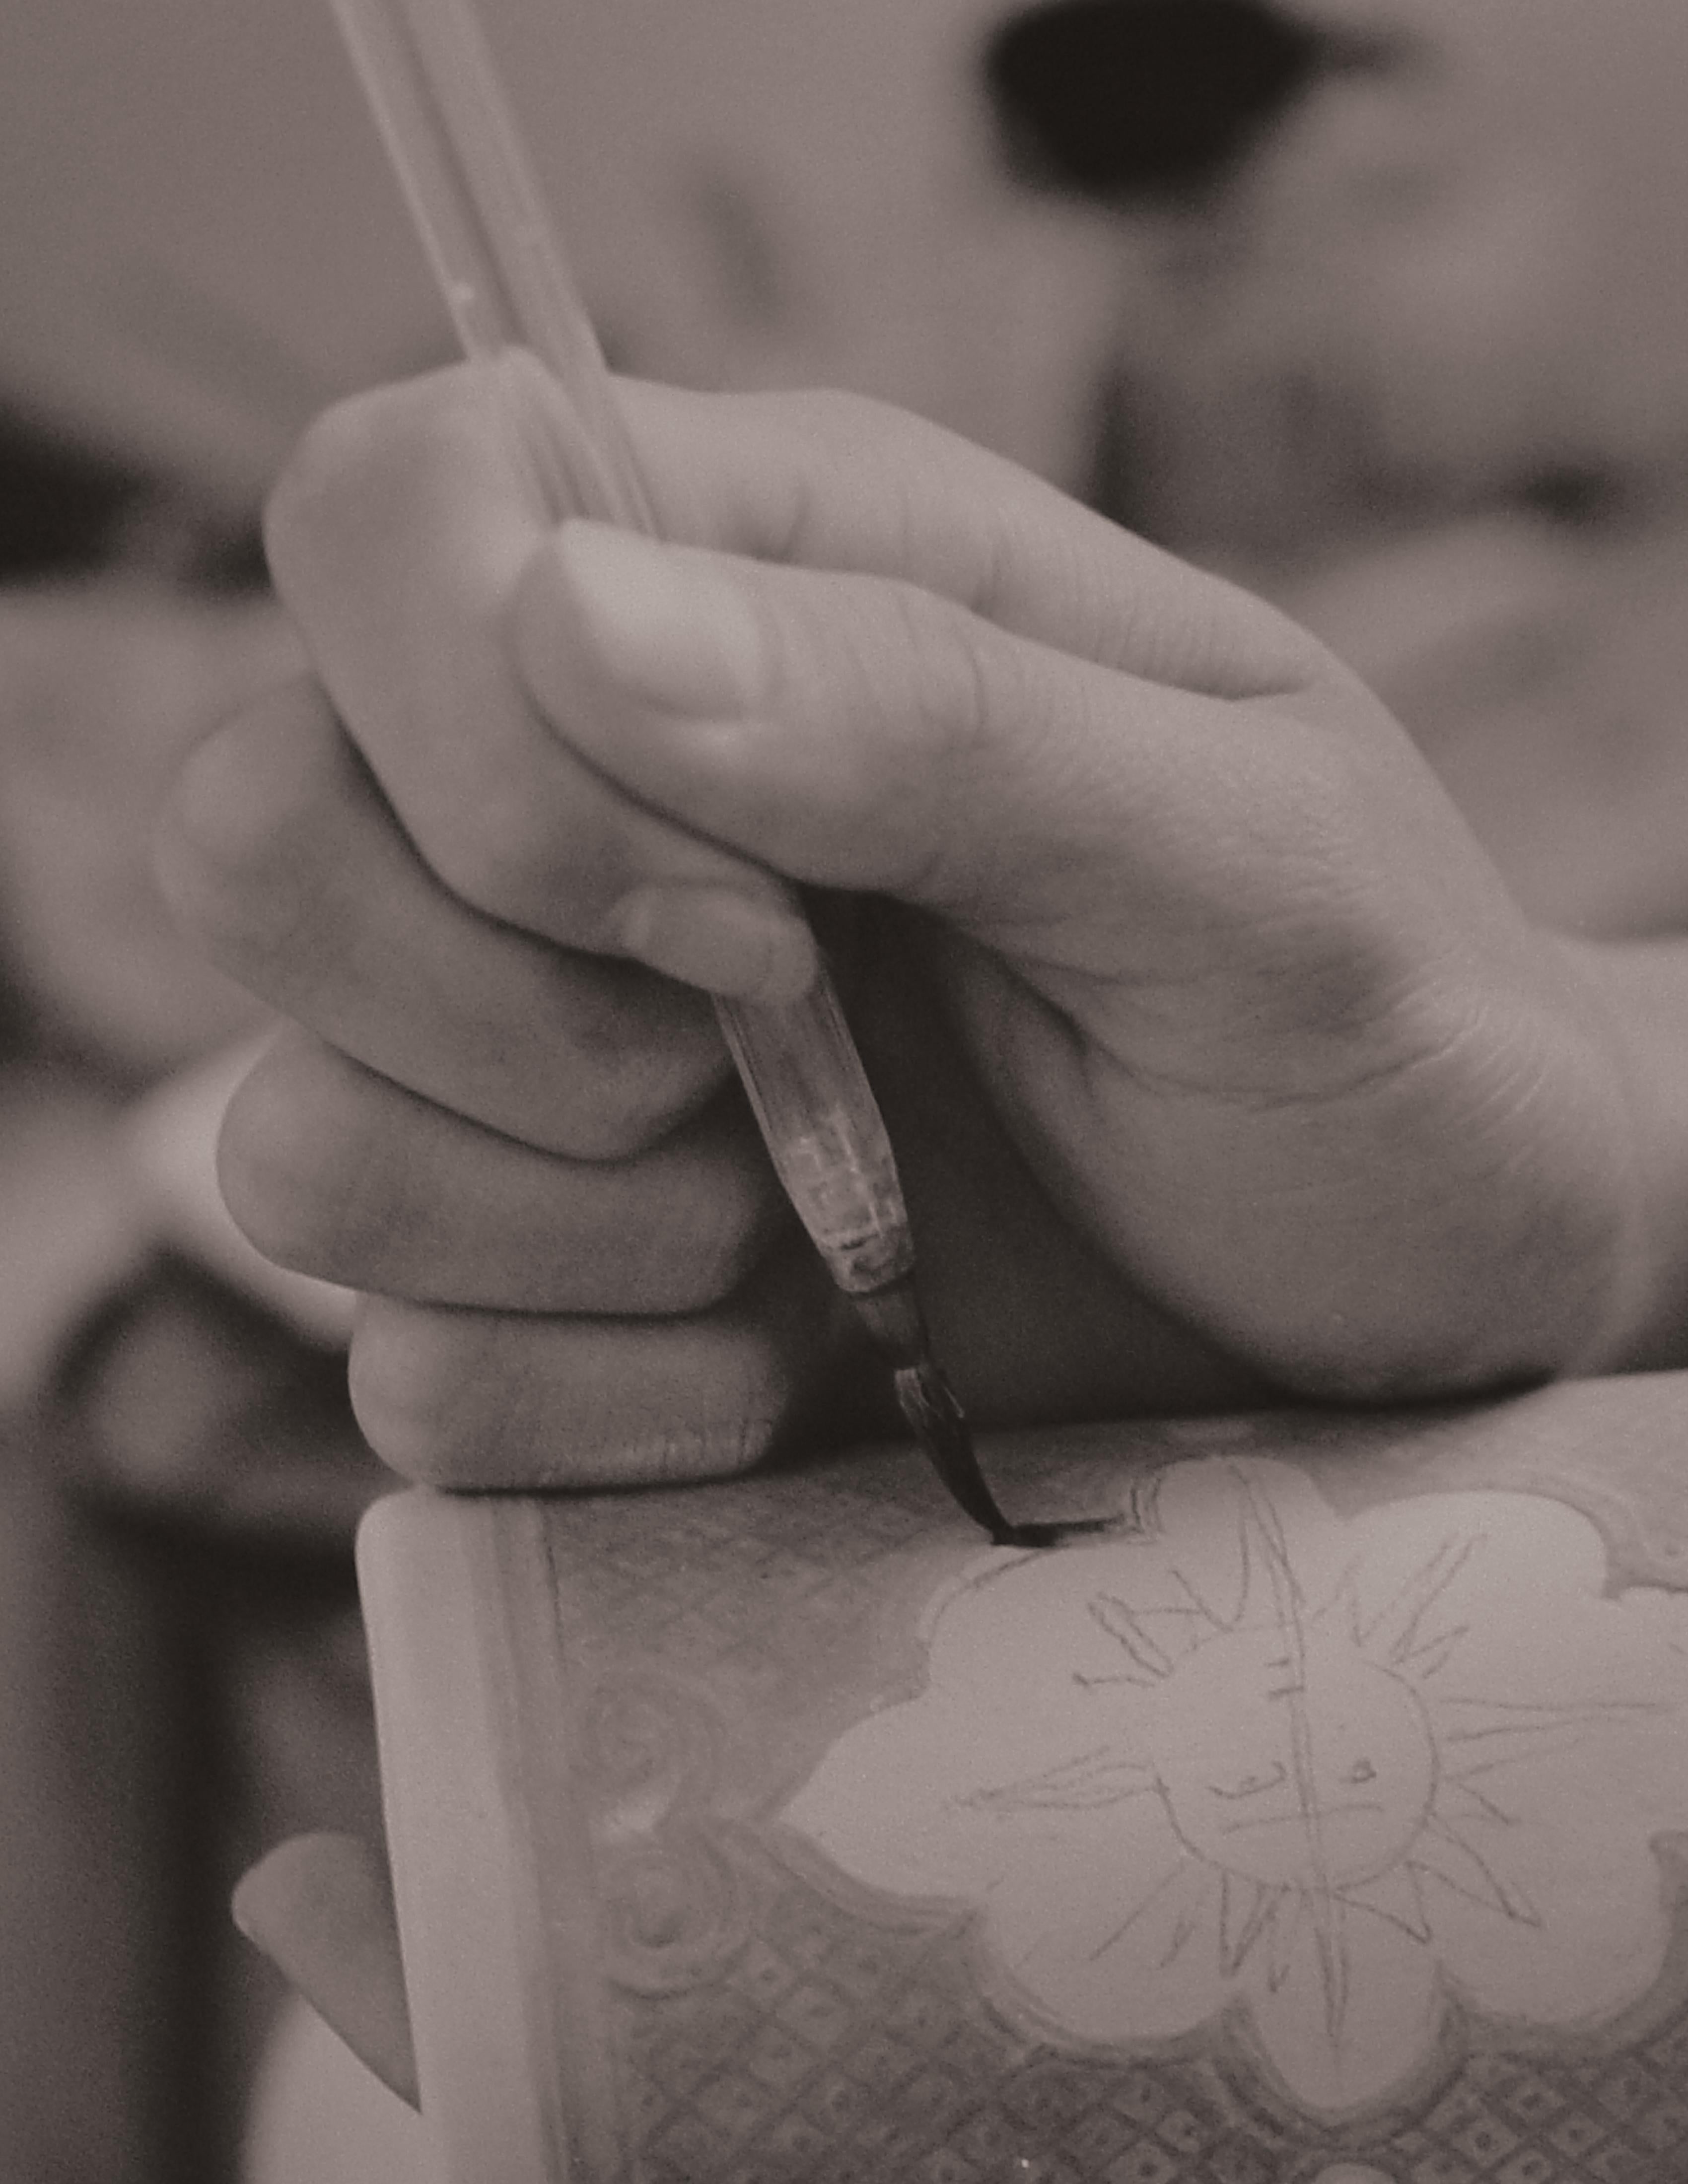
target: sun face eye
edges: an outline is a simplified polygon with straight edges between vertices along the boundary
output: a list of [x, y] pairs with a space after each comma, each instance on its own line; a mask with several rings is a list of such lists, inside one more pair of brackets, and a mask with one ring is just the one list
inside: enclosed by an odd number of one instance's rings
[[1352, 1763], [1341, 1778], [1345, 1784], [1351, 1786], [1359, 1786], [1374, 1781], [1377, 1778], [1377, 1767], [1368, 1758], [1362, 1756]]
[[1287, 1779], [1287, 1769], [1282, 1763], [1275, 1763], [1269, 1769], [1249, 1774], [1231, 1782], [1209, 1784], [1210, 1793], [1217, 1798], [1233, 1802], [1261, 1795], [1277, 1787]]

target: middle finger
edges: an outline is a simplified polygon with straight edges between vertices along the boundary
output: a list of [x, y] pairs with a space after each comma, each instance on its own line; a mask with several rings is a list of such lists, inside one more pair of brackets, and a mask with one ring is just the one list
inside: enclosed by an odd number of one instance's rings
[[705, 1311], [736, 1290], [776, 1239], [793, 1228], [741, 1100], [730, 1092], [649, 1150], [625, 1160], [577, 1162], [540, 1152], [416, 1097], [292, 1027], [280, 1034], [231, 1101], [219, 1149], [219, 1177], [230, 1212], [266, 1256], [323, 1279], [410, 1301], [508, 1312], [659, 1317]]
[[791, 922], [784, 892], [767, 872], [641, 805], [574, 753], [531, 705], [509, 655], [503, 621], [512, 588], [549, 528], [525, 471], [512, 388], [497, 370], [462, 369], [343, 403], [310, 428], [271, 499], [265, 534], [273, 574], [337, 712], [423, 858], [451, 889], [477, 909], [572, 947], [626, 953], [627, 916], [651, 882], [759, 904], [777, 925]]
[[701, 995], [630, 964], [572, 952], [474, 911], [443, 887], [417, 854], [315, 683], [304, 678], [264, 698], [201, 746], [181, 777], [159, 841], [159, 877], [179, 916], [220, 967], [267, 1001], [385, 1078], [488, 1128], [576, 1159], [619, 1156], [655, 1140], [721, 1084], [728, 1066], [708, 1004]]

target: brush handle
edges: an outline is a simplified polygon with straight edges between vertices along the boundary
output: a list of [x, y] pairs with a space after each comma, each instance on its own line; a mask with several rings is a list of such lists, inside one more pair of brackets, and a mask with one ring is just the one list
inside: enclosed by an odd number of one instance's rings
[[807, 994], [793, 1006], [778, 1008], [716, 1000], [717, 1016], [782, 1184], [838, 1287], [852, 1295], [872, 1292], [912, 1273], [914, 1258], [907, 1215], [891, 1145], [830, 978], [823, 970]]
[[[623, 426], [600, 348], [545, 211], [476, 19], [458, 0], [331, 0], [465, 353], [484, 359], [519, 344], [531, 348], [551, 370], [571, 403], [582, 429], [565, 450], [516, 417], [511, 424], [548, 514], [576, 510], [653, 536], [658, 528]], [[906, 1276], [914, 1263], [907, 1217], [889, 1136], [825, 969], [796, 1005], [777, 1008], [717, 1000], [720, 1022], [780, 1179], [838, 1287], [858, 1295]]]

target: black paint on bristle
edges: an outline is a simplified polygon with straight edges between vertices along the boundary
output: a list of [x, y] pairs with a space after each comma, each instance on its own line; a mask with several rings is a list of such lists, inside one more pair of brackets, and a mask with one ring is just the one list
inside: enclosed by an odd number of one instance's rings
[[913, 1365], [895, 1370], [894, 1385], [901, 1412], [955, 1502], [1000, 1545], [1015, 1544], [1015, 1529], [1000, 1510], [981, 1471], [966, 1417], [949, 1385], [928, 1355]]
[[1118, 1520], [1109, 1518], [1032, 1524], [1012, 1524], [1001, 1512], [982, 1472], [965, 1412], [933, 1360], [924, 1322], [911, 1279], [905, 1278], [881, 1290], [851, 1300], [877, 1347], [893, 1368], [895, 1390], [901, 1413], [955, 1503], [1000, 1546], [1034, 1549], [1058, 1546], [1069, 1539], [1116, 1529]]

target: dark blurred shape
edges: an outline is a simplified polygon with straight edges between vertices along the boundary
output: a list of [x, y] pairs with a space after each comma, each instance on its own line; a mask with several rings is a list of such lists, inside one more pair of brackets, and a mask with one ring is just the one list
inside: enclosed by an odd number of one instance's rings
[[[135, 1928], [125, 1959], [91, 1962], [60, 2008], [81, 2003], [89, 2023], [82, 2043], [127, 2098], [130, 2137], [98, 2164], [21, 2170], [7, 2161], [19, 2122], [3, 2109], [18, 2077], [13, 2018], [25, 2005], [0, 1980], [0, 2176], [6, 2184], [233, 2184], [246, 2103], [277, 1996], [276, 1977], [235, 1933], [227, 1907], [237, 1875], [281, 1838], [328, 1828], [379, 1841], [379, 1798], [351, 1549], [357, 1519], [390, 1481], [361, 1441], [348, 1406], [344, 1357], [298, 1341], [265, 1312], [166, 1249], [91, 1313], [70, 1340], [28, 1429], [25, 1457], [56, 1490], [52, 1507], [80, 1585], [110, 1565], [128, 1619], [103, 1646], [121, 1644], [124, 1678], [109, 1697], [91, 1683], [66, 1694], [67, 1729], [92, 1747], [88, 1780], [70, 1784], [97, 1825], [116, 1838], [108, 1892]], [[42, 2137], [74, 2147], [94, 2132], [76, 2104], [78, 2049], [70, 2043], [43, 2101]], [[127, 1702], [128, 1769], [105, 1804], [94, 1763], [112, 1740], [101, 1711]], [[28, 1850], [42, 1868], [53, 1851], [47, 1814]], [[50, 1941], [25, 1905], [13, 1923], [36, 1947]], [[55, 2000], [69, 1981], [42, 1980]]]
[[1621, 517], [1625, 505], [1623, 482], [1616, 474], [1592, 465], [1554, 466], [1523, 481], [1518, 495], [1524, 507], [1555, 522], [1585, 529]]
[[0, 582], [31, 582], [86, 571], [113, 559], [121, 538], [148, 496], [148, 482], [140, 471], [14, 413], [0, 410]]
[[1262, 132], [1327, 69], [1352, 65], [1359, 56], [1324, 33], [1254, 0], [1047, 0], [1007, 19], [991, 36], [983, 55], [984, 81], [1013, 170], [1039, 186], [1100, 200], [1189, 195], [1223, 179]]
[[249, 593], [266, 590], [270, 582], [260, 523], [255, 520], [237, 526], [205, 521], [195, 528], [179, 571], [183, 581], [201, 591], [221, 593]]
[[153, 570], [200, 591], [238, 592], [259, 588], [267, 582], [258, 522], [239, 523], [199, 508], [189, 494], [114, 454], [64, 434], [23, 413], [0, 406], [0, 584], [27, 584], [77, 578], [125, 566]]

